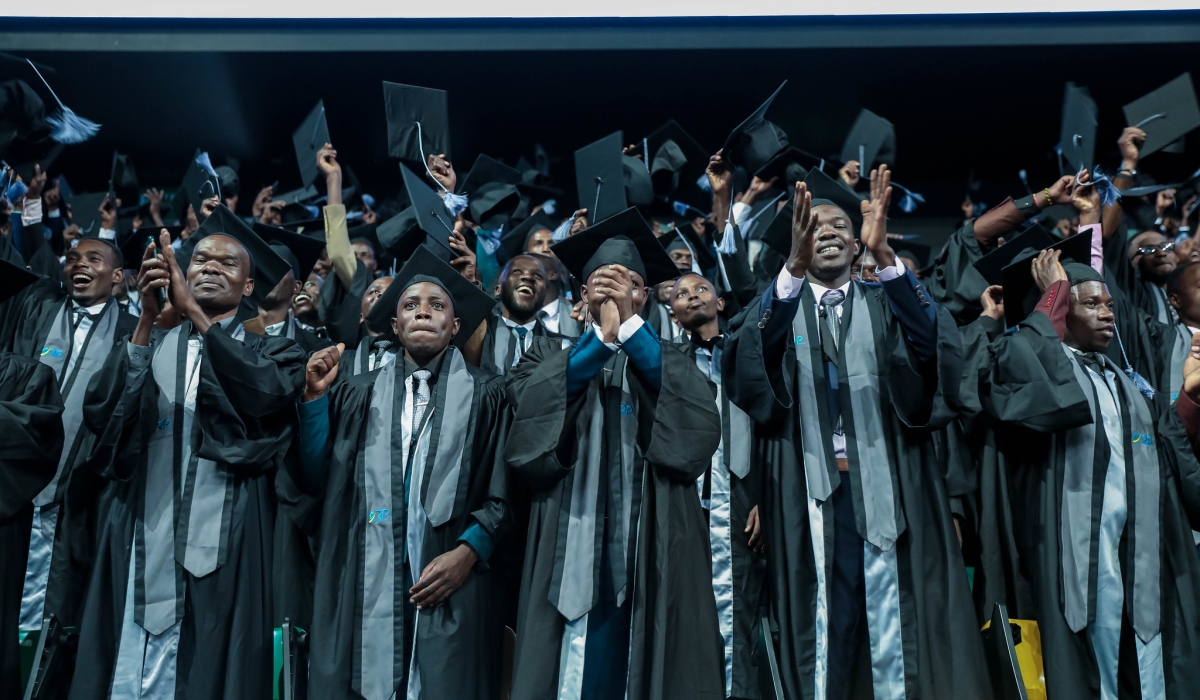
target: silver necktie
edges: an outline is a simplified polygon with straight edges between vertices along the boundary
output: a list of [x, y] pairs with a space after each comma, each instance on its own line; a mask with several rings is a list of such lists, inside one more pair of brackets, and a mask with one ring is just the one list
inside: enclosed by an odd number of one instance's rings
[[820, 301], [821, 307], [821, 314], [824, 318], [833, 343], [833, 347], [837, 349], [839, 342], [839, 330], [840, 320], [835, 309], [845, 301], [845, 293], [839, 290], [829, 290], [824, 293]]
[[431, 375], [429, 370], [421, 369], [413, 372], [412, 377], [416, 384], [413, 391], [414, 402], [413, 409], [412, 440], [414, 444], [419, 438], [419, 431], [430, 397], [429, 387], [427, 382]]

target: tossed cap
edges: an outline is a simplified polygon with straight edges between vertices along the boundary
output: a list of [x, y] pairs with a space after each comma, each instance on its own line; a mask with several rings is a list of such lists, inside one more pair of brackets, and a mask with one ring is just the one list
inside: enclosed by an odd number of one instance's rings
[[1035, 253], [1054, 244], [1056, 238], [1040, 225], [1036, 224], [1008, 240], [1003, 244], [974, 262], [975, 268], [989, 285], [1003, 285], [1003, 270], [1019, 256], [1024, 255], [1031, 251]]
[[[1032, 260], [1041, 250], [1023, 249], [1002, 272], [1005, 306], [1005, 320], [1008, 327], [1016, 326], [1032, 312], [1040, 297], [1032, 272]], [[1060, 262], [1068, 272], [1072, 286], [1085, 278], [1103, 280], [1100, 275], [1090, 268], [1091, 252], [1091, 234], [1086, 233], [1074, 235], [1046, 248], [1061, 251]], [[1091, 269], [1091, 275], [1072, 274], [1074, 267], [1071, 262]]]
[[585, 283], [592, 272], [604, 264], [619, 264], [639, 273], [647, 287], [676, 278], [679, 272], [636, 208], [630, 208], [554, 245], [551, 250], [578, 281]]
[[766, 115], [772, 103], [786, 84], [786, 79], [767, 100], [753, 113], [733, 130], [727, 138], [723, 150], [723, 157], [734, 166], [742, 166], [749, 172], [754, 172], [789, 144], [787, 136], [781, 128], [766, 119]]
[[461, 349], [497, 303], [496, 300], [465, 278], [445, 261], [424, 246], [419, 246], [395, 276], [393, 281], [373, 306], [366, 319], [369, 327], [378, 332], [390, 331], [390, 322], [395, 316], [397, 306], [404, 292], [416, 282], [429, 282], [436, 284], [450, 295], [454, 308], [454, 316], [460, 320], [460, 329], [451, 342]]
[[1185, 73], [1124, 107], [1124, 113], [1129, 126], [1138, 126], [1146, 132], [1146, 139], [1140, 147], [1140, 155], [1144, 157], [1159, 150], [1163, 150], [1200, 126], [1200, 110], [1190, 73]]
[[1083, 168], [1091, 170], [1094, 164], [1095, 141], [1097, 126], [1097, 106], [1087, 89], [1077, 86], [1073, 83], [1067, 83], [1065, 89], [1063, 112], [1059, 143], [1066, 166], [1066, 171], [1073, 174]]
[[500, 243], [511, 258], [526, 252], [530, 237], [535, 233], [542, 230], [554, 231], [558, 223], [543, 211], [539, 211], [528, 218], [503, 236]]
[[658, 240], [668, 254], [673, 250], [680, 248], [685, 248], [691, 253], [693, 261], [693, 270], [703, 273], [717, 266], [717, 261], [710, 251], [708, 247], [688, 224], [683, 224], [678, 226], [671, 232], [661, 236]]
[[383, 81], [383, 87], [388, 133], [388, 152], [393, 157], [409, 161], [422, 162], [429, 154], [444, 154], [450, 158], [450, 140], [447, 91]]
[[471, 197], [482, 187], [490, 183], [499, 183], [515, 185], [522, 181], [522, 173], [514, 168], [505, 164], [494, 158], [485, 154], [479, 154], [470, 170], [458, 187], [460, 193], [465, 194]]
[[877, 163], [895, 164], [895, 131], [891, 122], [867, 109], [862, 109], [844, 142], [840, 156], [843, 163], [851, 160], [860, 161], [860, 173], [867, 175]]
[[413, 212], [421, 229], [442, 246], [446, 261], [452, 259], [452, 252], [446, 242], [453, 232], [455, 222], [446, 209], [442, 198], [416, 174], [402, 163], [400, 167], [407, 193], [412, 204]]
[[323, 103], [321, 99], [293, 134], [293, 143], [301, 176], [301, 180], [306, 187], [313, 184], [318, 177], [319, 173], [317, 162], [317, 154], [325, 143], [331, 142]]
[[35, 282], [39, 279], [37, 275], [0, 257], [0, 303], [7, 300]]
[[625, 168], [623, 156], [623, 132], [618, 131], [577, 150], [574, 155], [579, 207], [588, 209], [588, 221], [596, 223], [628, 208], [625, 185]]
[[[325, 247], [325, 241], [322, 233], [311, 235], [304, 233], [297, 233], [284, 229], [259, 223], [255, 223], [252, 228], [259, 237], [271, 244], [278, 253], [277, 245], [288, 249], [295, 260], [288, 260], [289, 264], [294, 263], [292, 267], [295, 278], [302, 283], [307, 279]], [[286, 260], [288, 256], [281, 256]]]

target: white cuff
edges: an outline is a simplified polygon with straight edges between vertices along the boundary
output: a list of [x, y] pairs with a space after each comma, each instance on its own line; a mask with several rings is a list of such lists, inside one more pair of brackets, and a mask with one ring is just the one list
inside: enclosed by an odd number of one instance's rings
[[21, 214], [23, 226], [30, 226], [42, 222], [42, 202], [40, 198], [35, 198], [31, 199], [27, 198], [24, 202]]
[[780, 272], [777, 278], [775, 286], [776, 297], [781, 300], [791, 299], [799, 295], [804, 281], [804, 278], [796, 278], [791, 275], [785, 267]]
[[603, 334], [599, 325], [593, 322], [593, 326], [592, 329], [595, 336], [609, 349], [614, 352], [618, 351], [619, 349], [618, 345], [614, 343], [610, 343], [602, 341]]
[[115, 241], [116, 237], [116, 231], [114, 230], [101, 227], [99, 230], [98, 238]]
[[48, 212], [44, 215], [48, 218], [60, 218], [61, 214], [61, 207]]
[[621, 324], [618, 330], [617, 344], [621, 345], [628, 341], [644, 324], [644, 320], [639, 315], [635, 314]]
[[876, 273], [880, 282], [884, 282], [899, 278], [906, 274], [906, 269], [901, 259], [897, 256], [893, 266], [877, 270]]
[[745, 223], [749, 218], [751, 211], [751, 206], [741, 202], [733, 203], [732, 213], [732, 217], [735, 224], [740, 228], [744, 227]]

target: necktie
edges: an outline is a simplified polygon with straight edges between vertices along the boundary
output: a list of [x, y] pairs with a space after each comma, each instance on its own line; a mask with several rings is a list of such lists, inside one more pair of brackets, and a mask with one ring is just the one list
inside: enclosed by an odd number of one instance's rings
[[525, 343], [529, 330], [521, 326], [516, 326], [512, 329], [516, 337], [516, 346], [512, 361], [513, 367], [517, 364], [526, 349]]
[[385, 354], [392, 346], [392, 342], [386, 339], [378, 338], [371, 341], [370, 345], [376, 368], [382, 365]]
[[839, 290], [829, 290], [824, 293], [820, 301], [820, 314], [824, 319], [830, 342], [828, 347], [823, 342], [823, 347], [830, 360], [836, 361], [839, 341], [840, 320], [836, 309], [845, 301], [845, 293]]
[[431, 375], [430, 370], [421, 369], [413, 372], [412, 377], [415, 383], [413, 391], [414, 402], [413, 409], [412, 440], [414, 446], [419, 437], [419, 432], [430, 397], [428, 381]]

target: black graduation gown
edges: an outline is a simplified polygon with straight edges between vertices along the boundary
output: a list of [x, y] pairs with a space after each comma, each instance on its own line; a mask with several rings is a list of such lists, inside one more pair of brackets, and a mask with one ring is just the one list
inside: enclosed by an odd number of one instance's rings
[[[977, 369], [982, 408], [996, 429], [995, 445], [1004, 458], [997, 460], [999, 489], [992, 495], [1002, 551], [984, 560], [989, 594], [999, 602], [1012, 602], [1024, 619], [1036, 619], [1040, 630], [1047, 694], [1055, 700], [1100, 698], [1098, 672], [1087, 629], [1072, 633], [1063, 611], [1060, 522], [1065, 466], [1063, 456], [1050, 449], [1050, 435], [1092, 422], [1087, 401], [1051, 322], [1044, 314], [1034, 313], [1012, 334], [995, 339]], [[1156, 446], [1162, 478], [1160, 487], [1161, 619], [1163, 664], [1167, 698], [1191, 698], [1200, 684], [1200, 566], [1190, 528], [1200, 524], [1200, 469], [1173, 408], [1159, 419]], [[1133, 650], [1133, 636], [1127, 611], [1121, 635], [1120, 681], [1131, 697], [1137, 697], [1137, 663]], [[1126, 583], [1127, 606], [1131, 565], [1125, 547], [1131, 527], [1127, 524], [1119, 556]], [[1099, 520], [1099, 500], [1094, 498], [1092, 546]], [[1145, 400], [1137, 394], [1120, 398], [1125, 403]], [[1130, 429], [1129, 411], [1122, 411], [1126, 435]], [[1000, 570], [986, 570], [989, 563]]]
[[321, 319], [333, 343], [345, 343], [347, 348], [356, 347], [361, 339], [366, 336], [366, 329], [362, 319], [361, 303], [363, 295], [375, 279], [361, 261], [356, 261], [356, 272], [348, 289], [335, 272], [331, 272], [322, 287], [318, 312]]
[[0, 560], [3, 564], [0, 568], [0, 700], [16, 700], [24, 696], [20, 684], [20, 653], [18, 647], [18, 625], [33, 511], [32, 499], [53, 479], [63, 446], [62, 402], [53, 371], [36, 360], [0, 351]]
[[[662, 340], [662, 389], [657, 395], [642, 384], [633, 370], [628, 373], [630, 388], [637, 403], [636, 480], [644, 482], [633, 571], [627, 580], [634, 587], [625, 604], [633, 606], [627, 696], [630, 700], [724, 699], [723, 653], [711, 580], [711, 568], [705, 516], [698, 501], [695, 480], [707, 468], [718, 443], [720, 425], [710, 385], [691, 359], [675, 346]], [[566, 375], [569, 353], [553, 340], [538, 338], [508, 378], [508, 397], [517, 409], [506, 450], [506, 462], [533, 490], [522, 584], [513, 677], [513, 700], [551, 700], [557, 697], [560, 653], [566, 620], [550, 599], [558, 548], [560, 510], [569, 499], [564, 477], [575, 468], [576, 418], [585, 403], [586, 391], [573, 401], [566, 400]], [[620, 392], [609, 392], [601, 401], [611, 416], [619, 410]]]
[[[499, 305], [486, 317], [487, 331], [482, 344], [480, 367], [489, 372], [504, 377], [512, 367], [512, 353], [515, 349], [515, 344], [509, 327], [503, 322]], [[544, 326], [541, 320], [537, 319], [530, 333], [535, 337], [549, 337], [562, 339], [567, 336], [550, 331]], [[497, 362], [498, 351], [503, 359], [501, 363]], [[526, 343], [532, 344], [532, 337]], [[503, 344], [497, 349], [498, 342]]]
[[[310, 635], [310, 698], [358, 699], [353, 676], [362, 659], [362, 599], [364, 533], [373, 505], [364, 502], [362, 469], [358, 465], [360, 451], [364, 450], [374, 382], [380, 373], [378, 369], [337, 383], [329, 390], [330, 431], [327, 449], [329, 472], [322, 498], [313, 623]], [[416, 632], [423, 698], [488, 699], [499, 697], [502, 632], [498, 571], [480, 562], [457, 591], [435, 609], [419, 613]], [[454, 549], [467, 526], [478, 521], [498, 546], [511, 526], [506, 493], [507, 472], [501, 461], [509, 420], [502, 379], [467, 364], [475, 388], [471, 403], [470, 468], [461, 472], [455, 506], [449, 520], [439, 527], [427, 526], [421, 558], [421, 569], [436, 557]], [[398, 512], [391, 517], [398, 541], [405, 541], [407, 520]], [[443, 374], [431, 398], [431, 407], [437, 403], [437, 392], [446, 382]], [[405, 697], [406, 687], [401, 683], [396, 697]], [[405, 368], [405, 360], [398, 356], [395, 368]], [[397, 608], [395, 624], [402, 625], [403, 616]], [[399, 460], [400, 447], [393, 447], [394, 460]], [[393, 432], [394, 446], [402, 436]]]
[[[193, 448], [199, 457], [212, 460], [233, 475], [231, 495], [223, 513], [227, 520], [227, 549], [218, 569], [200, 578], [182, 570], [185, 595], [178, 654], [176, 697], [260, 700], [272, 693], [272, 539], [275, 517], [274, 475], [292, 439], [296, 400], [304, 384], [305, 353], [290, 339], [247, 334], [242, 343], [215, 325], [205, 336], [198, 382]], [[158, 384], [148, 375], [141, 394], [125, 394], [130, 358], [125, 346], [112, 351], [105, 369], [93, 378], [85, 407], [84, 424], [99, 436], [92, 462], [110, 482], [111, 498], [102, 524], [97, 558], [84, 610], [72, 700], [106, 699], [119, 648], [129, 575], [130, 545], [134, 540], [146, 477], [145, 451], [158, 423]]]
[[[939, 307], [936, 369], [921, 368], [903, 340], [903, 331], [882, 290], [853, 282], [871, 307], [871, 318], [883, 321], [872, 326], [880, 364], [887, 367], [880, 390], [883, 425], [895, 480], [896, 504], [907, 525], [894, 544], [898, 569], [905, 692], [909, 698], [990, 698], [990, 682], [951, 511], [943, 470], [929, 430], [945, 426], [952, 416], [947, 397], [957, 390], [961, 371], [958, 332], [946, 310]], [[758, 508], [766, 541], [768, 606], [784, 693], [787, 700], [814, 700], [816, 625], [818, 587], [810, 521], [805, 510], [809, 499], [803, 452], [801, 421], [820, 420], [824, 434], [832, 432], [827, 415], [801, 415], [796, 394], [797, 348], [788, 342], [780, 360], [767, 363], [759, 327], [761, 298], [731, 324], [732, 334], [726, 341], [723, 374], [731, 399], [756, 420], [756, 449], [764, 480]], [[871, 662], [864, 652], [860, 657], [851, 697], [871, 697]], [[851, 486], [854, 473], [843, 473], [842, 486]], [[855, 513], [862, 513], [863, 504], [855, 494]], [[843, 361], [848, 344], [843, 343], [839, 354]], [[827, 572], [833, 559], [826, 558]]]

